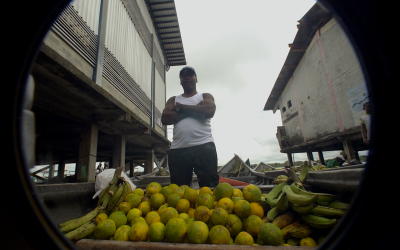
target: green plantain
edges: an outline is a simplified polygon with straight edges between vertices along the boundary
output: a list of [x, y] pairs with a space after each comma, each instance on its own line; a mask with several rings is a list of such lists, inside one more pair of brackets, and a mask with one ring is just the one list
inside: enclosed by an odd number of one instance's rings
[[296, 183], [292, 183], [291, 186], [292, 191], [297, 194], [310, 195], [318, 195], [316, 202], [331, 202], [338, 199], [339, 198], [338, 196], [325, 193], [315, 193], [304, 190], [299, 187]]
[[280, 194], [282, 190], [282, 189], [286, 184], [286, 182], [283, 182], [277, 185], [265, 196], [266, 200], [268, 199], [271, 200], [277, 198]]
[[306, 215], [301, 215], [302, 220], [312, 227], [322, 229], [330, 228], [332, 227], [336, 224], [337, 220], [338, 219], [330, 219], [315, 215], [309, 214], [304, 214]]
[[313, 204], [308, 205], [304, 206], [301, 206], [290, 203], [291, 207], [296, 213], [301, 214], [306, 214], [317, 205]]
[[103, 202], [109, 190], [111, 185], [108, 185], [102, 192], [99, 198], [97, 206], [100, 206]]
[[286, 210], [289, 206], [288, 198], [287, 197], [286, 193], [282, 192], [278, 199], [276, 203], [276, 207], [280, 210]]
[[314, 201], [319, 197], [316, 195], [309, 195], [297, 194], [293, 192], [290, 185], [286, 185], [283, 189], [282, 191], [286, 193], [289, 202], [294, 204], [297, 205], [304, 206], [309, 205], [314, 203]]
[[344, 210], [328, 207], [323, 206], [319, 206], [317, 205], [316, 207], [310, 210], [310, 213], [315, 215], [319, 215], [325, 217], [341, 217], [343, 216], [345, 212]]
[[328, 204], [327, 206], [333, 208], [344, 210], [347, 210], [349, 206], [349, 204], [347, 203], [341, 202], [337, 200], [335, 201], [334, 201]]
[[102, 208], [103, 207], [97, 207], [87, 214], [77, 219], [72, 222], [61, 228], [60, 229], [61, 232], [63, 233], [67, 233], [81, 226], [91, 220], [94, 219]]
[[302, 166], [301, 171], [299, 175], [299, 179], [301, 183], [305, 183], [306, 180], [309, 172], [309, 168], [308, 161], [304, 161], [304, 165], [303, 163]]
[[282, 214], [283, 211], [282, 211], [275, 207], [271, 208], [268, 212], [266, 218], [267, 216], [268, 221], [272, 222], [278, 215]]
[[123, 192], [125, 186], [123, 183], [119, 185], [114, 193], [114, 194], [111, 198], [106, 208], [107, 212], [109, 212], [114, 208], [121, 196]]
[[88, 222], [76, 229], [64, 235], [69, 239], [75, 241], [76, 241], [90, 235], [94, 230], [95, 226], [96, 228], [96, 223], [92, 221], [90, 221]]

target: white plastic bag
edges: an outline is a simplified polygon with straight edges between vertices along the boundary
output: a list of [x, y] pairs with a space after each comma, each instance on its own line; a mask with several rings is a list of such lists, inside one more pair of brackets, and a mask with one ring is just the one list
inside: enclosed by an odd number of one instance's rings
[[[97, 175], [95, 182], [95, 193], [93, 197], [94, 200], [106, 187], [107, 187], [114, 177], [115, 169], [107, 169]], [[129, 178], [124, 172], [121, 172], [121, 177], [123, 177], [130, 185], [132, 190], [134, 190], [136, 187]]]

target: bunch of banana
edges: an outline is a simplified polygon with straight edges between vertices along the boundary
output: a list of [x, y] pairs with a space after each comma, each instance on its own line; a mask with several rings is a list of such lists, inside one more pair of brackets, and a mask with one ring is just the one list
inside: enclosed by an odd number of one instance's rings
[[59, 224], [60, 230], [68, 239], [75, 241], [84, 238], [92, 233], [96, 225], [94, 221], [97, 215], [101, 213], [106, 213], [108, 216], [110, 211], [119, 205], [125, 198], [128, 193], [132, 191], [130, 185], [121, 175], [123, 167], [118, 167], [115, 172], [112, 180], [107, 188], [105, 188], [99, 198], [98, 202], [97, 207], [87, 214], [81, 217], [61, 223]]
[[263, 197], [261, 203], [269, 204], [270, 208], [266, 216], [265, 220], [275, 224], [282, 229], [285, 238], [302, 238], [307, 237], [311, 234], [312, 230], [331, 228], [336, 225], [337, 221], [343, 216], [349, 205], [340, 201], [338, 196], [325, 193], [315, 193], [305, 190], [303, 184], [306, 181], [309, 171], [312, 171], [313, 166], [309, 166], [308, 162], [303, 163], [298, 176], [293, 168], [286, 167], [289, 177], [287, 180], [276, 185], [268, 194]]

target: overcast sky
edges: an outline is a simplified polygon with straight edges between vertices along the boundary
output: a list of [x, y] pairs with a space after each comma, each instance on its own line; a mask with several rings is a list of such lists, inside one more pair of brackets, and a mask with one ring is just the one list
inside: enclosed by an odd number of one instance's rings
[[[278, 162], [283, 162], [287, 160], [287, 155], [280, 152], [279, 144], [276, 138], [277, 126], [282, 126], [280, 112], [264, 111], [264, 106], [287, 56], [289, 51], [288, 43], [292, 43], [297, 32], [297, 23], [314, 4], [316, 0], [290, 0], [278, 1], [256, 0], [243, 1], [231, 0], [175, 0], [176, 8], [187, 64], [195, 68], [198, 78], [197, 91], [203, 93], [210, 93], [214, 96], [217, 109], [214, 117], [211, 121], [212, 131], [218, 153], [218, 165], [225, 165], [237, 153], [244, 161], [249, 158], [251, 164]], [[179, 81], [179, 70], [184, 66], [173, 66], [167, 73], [167, 98], [184, 93]], [[306, 153], [294, 154], [294, 160], [307, 160]], [[325, 159], [336, 156], [338, 151], [324, 153]], [[172, 141], [172, 126], [168, 126], [168, 139]], [[314, 158], [318, 160], [318, 155], [314, 152]]]

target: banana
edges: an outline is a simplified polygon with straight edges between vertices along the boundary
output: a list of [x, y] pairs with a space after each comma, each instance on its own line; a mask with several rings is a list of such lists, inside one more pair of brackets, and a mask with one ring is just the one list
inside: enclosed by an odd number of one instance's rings
[[304, 214], [306, 215], [301, 215], [302, 220], [312, 227], [322, 229], [330, 228], [334, 226], [336, 224], [337, 220], [338, 219], [330, 219], [319, 216], [314, 215], [310, 214]]
[[124, 188], [122, 194], [117, 202], [115, 206], [117, 206], [122, 202], [124, 201], [126, 196], [131, 192], [132, 192], [130, 185], [127, 181], [124, 181], [123, 186], [124, 184]]
[[285, 167], [288, 173], [290, 178], [292, 181], [293, 182], [298, 183], [298, 185], [302, 186], [302, 184], [299, 178], [294, 170], [290, 167]]
[[107, 193], [108, 193], [109, 190], [111, 185], [108, 185], [102, 192], [99, 198], [97, 206], [100, 206], [103, 202], [105, 198]]
[[311, 235], [312, 231], [310, 227], [310, 226], [305, 223], [300, 223], [300, 225], [293, 230], [288, 232], [287, 235], [287, 236], [291, 237], [300, 238], [305, 238]]
[[268, 221], [272, 222], [276, 217], [282, 213], [282, 211], [275, 207], [271, 208], [268, 212], [266, 218], [267, 216]]
[[273, 199], [271, 199], [271, 200], [266, 197], [265, 198], [266, 203], [271, 207], [275, 207], [279, 199], [280, 200], [282, 197], [283, 193], [281, 192], [277, 198]]
[[288, 199], [286, 193], [281, 193], [281, 194], [276, 203], [276, 207], [280, 210], [282, 210], [282, 211], [287, 209], [289, 205]]
[[304, 190], [299, 187], [296, 183], [292, 183], [291, 186], [292, 191], [297, 194], [312, 195], [318, 195], [316, 202], [331, 202], [338, 199], [339, 198], [338, 196], [325, 193], [315, 193]]
[[274, 218], [274, 221], [273, 219], [272, 224], [274, 224], [280, 228], [281, 229], [286, 226], [293, 222], [295, 218], [295, 214], [291, 212], [286, 212]]
[[328, 202], [318, 201], [318, 199], [314, 202], [317, 204], [323, 206], [327, 206], [325, 207], [329, 206], [330, 202]]
[[75, 241], [76, 241], [85, 237], [89, 235], [93, 232], [95, 227], [96, 227], [96, 223], [92, 221], [90, 221], [88, 222], [76, 229], [64, 235], [69, 239]]
[[302, 223], [302, 221], [301, 220], [297, 220], [293, 222], [282, 228], [281, 229], [282, 233], [284, 237], [288, 237], [288, 232], [290, 232], [294, 231], [296, 227], [299, 227]]
[[291, 207], [296, 213], [303, 214], [307, 214], [310, 210], [314, 208], [316, 206], [313, 204], [308, 205], [304, 206], [301, 206], [290, 203]]
[[304, 206], [309, 205], [314, 203], [314, 201], [319, 197], [316, 195], [309, 195], [297, 194], [293, 192], [290, 185], [287, 185], [281, 190], [286, 193], [287, 197], [289, 202], [297, 205]]
[[282, 189], [286, 184], [286, 182], [283, 182], [277, 185], [265, 196], [266, 200], [271, 200], [277, 198], [280, 194], [282, 190]]
[[349, 204], [347, 203], [341, 202], [337, 200], [335, 201], [334, 201], [328, 204], [327, 206], [333, 208], [344, 210], [347, 210], [349, 206]]
[[123, 167], [119, 167], [115, 170], [113, 178], [109, 185], [110, 185], [110, 187], [102, 202], [101, 206], [103, 209], [98, 213], [107, 213], [107, 211], [106, 209], [117, 188], [118, 181], [120, 177]]
[[316, 207], [310, 210], [310, 213], [316, 215], [320, 215], [324, 217], [341, 217], [343, 216], [345, 212], [344, 210], [328, 207], [323, 206], [319, 206], [317, 205]]
[[76, 220], [78, 219], [71, 219], [73, 220], [66, 221], [57, 225], [61, 228], [67, 225]]
[[117, 189], [114, 193], [114, 194], [111, 198], [107, 206], [106, 210], [109, 212], [113, 209], [120, 198], [124, 189], [124, 184], [120, 184]]
[[60, 229], [61, 232], [65, 234], [79, 227], [96, 217], [99, 212], [102, 208], [103, 207], [97, 207], [87, 214], [77, 219], [76, 219], [72, 222], [61, 228]]
[[304, 161], [304, 164], [302, 166], [301, 171], [299, 175], [299, 179], [301, 183], [304, 183], [305, 182], [309, 172], [309, 168], [308, 161]]

